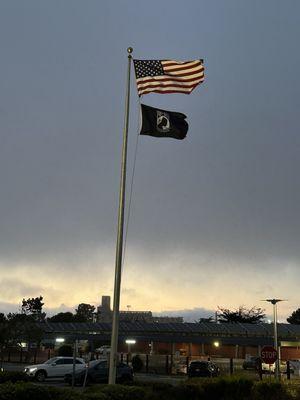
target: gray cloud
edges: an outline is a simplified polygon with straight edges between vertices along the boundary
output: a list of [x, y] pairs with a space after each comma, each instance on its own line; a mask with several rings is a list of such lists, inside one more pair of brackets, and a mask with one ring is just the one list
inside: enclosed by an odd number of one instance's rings
[[163, 311], [159, 313], [155, 313], [154, 315], [161, 316], [172, 316], [176, 317], [180, 316], [184, 318], [184, 322], [193, 322], [197, 321], [201, 318], [207, 318], [211, 317], [215, 318], [215, 310], [211, 310], [203, 308], [195, 308], [191, 309], [187, 309], [172, 311]]
[[[240, 276], [251, 271], [253, 279], [249, 276], [249, 291], [255, 304], [257, 297], [281, 290], [287, 298], [299, 276], [300, 191], [298, 172], [300, 168], [298, 124], [299, 102], [299, 55], [297, 38], [299, 34], [298, 3], [274, 1], [244, 3], [208, 4], [192, 0], [188, 8], [179, 2], [170, 8], [155, 1], [153, 11], [148, 9], [143, 23], [137, 16], [145, 14], [145, 4], [135, 1], [129, 7], [121, 2], [103, 2], [85, 7], [78, 1], [72, 2], [72, 13], [68, 4], [50, 3], [41, 7], [37, 1], [32, 0], [26, 3], [0, 4], [0, 45], [2, 50], [0, 111], [1, 121], [0, 171], [1, 191], [0, 267], [5, 281], [5, 302], [11, 302], [9, 290], [17, 297], [42, 290], [56, 308], [63, 302], [68, 308], [77, 302], [73, 292], [69, 304], [63, 296], [62, 280], [78, 281], [77, 290], [84, 275], [92, 289], [89, 300], [96, 302], [100, 293], [112, 292], [122, 127], [123, 123], [126, 49], [132, 43], [137, 58], [205, 58], [206, 82], [189, 96], [147, 96], [143, 99], [147, 104], [187, 112], [190, 128], [187, 139], [183, 142], [155, 140], [143, 136], [139, 139], [124, 277], [124, 301], [135, 300], [137, 309], [148, 301], [159, 309], [158, 296], [143, 286], [136, 287], [140, 273], [154, 284], [163, 283], [176, 303], [176, 288], [182, 284], [193, 287], [203, 279], [213, 290], [216, 302], [220, 283], [212, 275], [224, 274], [223, 279], [236, 279], [246, 291], [246, 285]], [[128, 183], [133, 164], [138, 115], [137, 101], [133, 81], [130, 123], [128, 165]], [[178, 31], [176, 21], [189, 20], [189, 30]], [[25, 285], [11, 282], [18, 270]], [[174, 23], [166, 29], [164, 11]], [[193, 305], [178, 304], [177, 309], [197, 306], [198, 299]], [[300, 300], [293, 295], [293, 306]], [[230, 289], [225, 299], [230, 304]]]

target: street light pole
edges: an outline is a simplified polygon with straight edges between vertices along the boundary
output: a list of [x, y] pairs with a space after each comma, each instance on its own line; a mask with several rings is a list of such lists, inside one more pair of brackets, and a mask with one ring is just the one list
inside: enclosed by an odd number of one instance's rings
[[277, 359], [275, 363], [275, 377], [278, 381], [280, 378], [280, 373], [279, 356], [278, 339], [277, 320], [277, 303], [283, 301], [282, 299], [267, 299], [263, 301], [266, 301], [272, 304], [273, 306], [273, 314], [274, 334], [274, 348], [276, 349], [277, 353]]

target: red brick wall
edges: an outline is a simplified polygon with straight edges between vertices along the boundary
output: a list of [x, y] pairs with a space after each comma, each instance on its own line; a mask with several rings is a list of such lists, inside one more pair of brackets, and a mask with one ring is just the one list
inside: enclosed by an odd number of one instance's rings
[[298, 347], [281, 347], [281, 359], [283, 360], [296, 359], [300, 359], [300, 348]]
[[[180, 351], [181, 355], [192, 356], [199, 356], [204, 355], [214, 357], [237, 358], [244, 359], [246, 355], [259, 356], [259, 346], [238, 346], [237, 349], [235, 345], [223, 345], [220, 340], [220, 346], [216, 347], [212, 344], [204, 344], [204, 347], [200, 344], [179, 343], [175, 343], [173, 349], [175, 352]], [[300, 359], [300, 347], [281, 347], [281, 360], [296, 359]], [[154, 354], [172, 354], [172, 343], [154, 342]], [[131, 346], [131, 352], [134, 353], [149, 354], [151, 349], [148, 342], [137, 341], [137, 343]], [[119, 352], [127, 353], [128, 347], [124, 342], [117, 347]]]

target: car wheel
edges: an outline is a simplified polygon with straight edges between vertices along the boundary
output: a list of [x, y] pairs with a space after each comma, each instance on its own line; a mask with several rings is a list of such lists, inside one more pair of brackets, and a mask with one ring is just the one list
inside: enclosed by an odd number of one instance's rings
[[44, 382], [46, 378], [47, 374], [46, 376], [46, 372], [41, 370], [42, 371], [37, 371], [37, 373], [35, 375], [36, 380], [39, 382]]

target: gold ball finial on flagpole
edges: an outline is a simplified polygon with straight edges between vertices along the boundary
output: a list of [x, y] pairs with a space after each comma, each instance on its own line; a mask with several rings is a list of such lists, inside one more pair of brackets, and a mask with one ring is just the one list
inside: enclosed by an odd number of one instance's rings
[[133, 48], [132, 47], [128, 47], [127, 50], [127, 51], [130, 55], [133, 51]]

